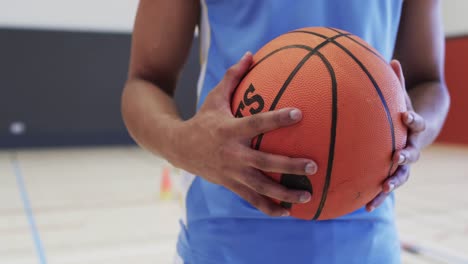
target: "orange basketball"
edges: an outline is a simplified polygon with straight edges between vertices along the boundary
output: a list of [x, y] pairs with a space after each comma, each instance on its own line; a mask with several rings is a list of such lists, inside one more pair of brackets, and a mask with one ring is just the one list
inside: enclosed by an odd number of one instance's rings
[[279, 174], [264, 172], [275, 180], [290, 188], [309, 190], [312, 194], [312, 200], [305, 204], [290, 204], [278, 201], [285, 207], [290, 209], [292, 216], [303, 219], [313, 219], [320, 220], [334, 218], [344, 215], [360, 208], [370, 201], [381, 191], [384, 180], [396, 170], [397, 165], [392, 163], [392, 156], [395, 151], [404, 147], [406, 143], [407, 130], [401, 119], [401, 113], [406, 111], [404, 92], [397, 77], [390, 66], [375, 49], [358, 37], [337, 29], [316, 27], [299, 29], [282, 35], [268, 43], [254, 55], [254, 63], [249, 72], [240, 83], [232, 97], [232, 113], [238, 117], [289, 107], [296, 107], [302, 111], [303, 119], [298, 124], [260, 135], [252, 140], [252, 147], [265, 152], [300, 158], [310, 158], [318, 163], [318, 172], [311, 176]]

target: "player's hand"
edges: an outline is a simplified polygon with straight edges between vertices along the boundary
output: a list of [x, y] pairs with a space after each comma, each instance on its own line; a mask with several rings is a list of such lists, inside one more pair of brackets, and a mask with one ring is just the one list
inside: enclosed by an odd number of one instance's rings
[[316, 173], [318, 167], [314, 161], [301, 158], [293, 158], [261, 152], [250, 148], [251, 140], [258, 135], [273, 130], [295, 124], [301, 120], [302, 114], [298, 109], [288, 108], [278, 110], [241, 118], [235, 118], [231, 112], [230, 102], [232, 93], [253, 62], [251, 53], [246, 53], [242, 59], [227, 71], [222, 81], [210, 92], [201, 108], [193, 118], [183, 123], [175, 132], [178, 139], [175, 147], [176, 151], [170, 162], [176, 166], [202, 177], [207, 181], [224, 186], [239, 195], [255, 207], [271, 216], [285, 216], [290, 215], [288, 211], [268, 198], [268, 197], [291, 203], [304, 203], [310, 201], [311, 195], [308, 191], [291, 190], [281, 185], [262, 173], [262, 171], [298, 175], [311, 175]]
[[399, 166], [395, 173], [384, 182], [383, 187], [383, 191], [378, 195], [369, 203], [367, 204], [366, 208], [369, 212], [373, 210], [383, 203], [386, 197], [388, 197], [391, 192], [402, 185], [408, 180], [410, 172], [410, 164], [417, 162], [420, 156], [420, 146], [418, 146], [419, 138], [425, 129], [425, 120], [415, 112], [410, 99], [405, 88], [405, 82], [400, 63], [395, 60], [390, 63], [393, 69], [399, 78], [402, 86], [405, 91], [406, 103], [408, 111], [402, 114], [403, 123], [408, 127], [408, 135], [407, 144], [405, 148], [394, 153], [393, 160]]

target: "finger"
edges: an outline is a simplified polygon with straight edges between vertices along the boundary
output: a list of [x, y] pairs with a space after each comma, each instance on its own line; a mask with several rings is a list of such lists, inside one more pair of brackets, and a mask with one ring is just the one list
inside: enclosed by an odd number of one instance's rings
[[243, 136], [249, 139], [261, 134], [283, 127], [292, 125], [298, 123], [302, 118], [302, 114], [300, 110], [293, 108], [286, 108], [278, 110], [267, 112], [245, 117], [241, 119], [235, 119], [236, 124], [241, 124], [239, 128], [237, 129], [239, 136]]
[[271, 200], [257, 193], [251, 189], [242, 184], [235, 182], [231, 182], [226, 186], [245, 200], [253, 206], [269, 216], [278, 217], [283, 216], [289, 216], [289, 211], [280, 205], [275, 203]]
[[408, 111], [414, 111], [414, 110], [411, 99], [409, 96], [410, 95], [406, 92], [408, 91], [405, 91], [405, 103]]
[[366, 205], [366, 209], [368, 212], [372, 212], [373, 211], [382, 204], [389, 195], [389, 193], [381, 192], [370, 202]]
[[257, 170], [253, 169], [239, 176], [238, 180], [247, 186], [254, 191], [262, 195], [282, 201], [292, 203], [305, 203], [311, 200], [311, 194], [307, 191], [289, 189], [280, 184], [276, 182], [271, 178], [265, 175]]
[[250, 52], [246, 52], [239, 62], [228, 69], [224, 77], [222, 86], [224, 98], [229, 101], [231, 97], [233, 92], [238, 85], [241, 80], [248, 71], [251, 65], [253, 60], [253, 56]]
[[400, 84], [404, 92], [405, 100], [406, 105], [408, 110], [413, 110], [413, 108], [411, 100], [407, 92], [406, 87], [405, 80], [402, 67], [401, 64], [398, 60], [392, 60], [390, 63], [390, 65], [395, 73], [400, 82]]
[[419, 133], [424, 131], [426, 127], [425, 121], [423, 117], [413, 111], [408, 111], [403, 114], [403, 122], [407, 125], [409, 129], [413, 132]]
[[409, 166], [405, 165], [404, 166], [400, 166], [395, 173], [384, 182], [383, 187], [383, 191], [376, 196], [373, 200], [366, 205], [366, 210], [370, 212], [371, 212], [376, 208], [382, 204], [383, 202], [388, 196], [392, 191], [401, 186], [409, 179]]
[[262, 171], [279, 173], [282, 174], [309, 175], [314, 175], [317, 171], [317, 165], [314, 161], [306, 159], [298, 158], [292, 158], [284, 156], [271, 154], [251, 149], [246, 147], [246, 161], [249, 165]]
[[399, 165], [402, 165], [414, 163], [418, 161], [420, 157], [420, 150], [412, 145], [410, 143], [405, 149], [399, 150], [395, 152], [393, 160], [395, 162]]
[[383, 192], [388, 193], [389, 193], [401, 186], [408, 181], [410, 172], [409, 166], [405, 165], [406, 166], [400, 166], [395, 173], [384, 182], [383, 188]]
[[396, 75], [399, 80], [402, 87], [405, 91], [406, 93], [405, 84], [405, 80], [401, 64], [398, 60], [392, 60], [390, 63], [391, 66]]

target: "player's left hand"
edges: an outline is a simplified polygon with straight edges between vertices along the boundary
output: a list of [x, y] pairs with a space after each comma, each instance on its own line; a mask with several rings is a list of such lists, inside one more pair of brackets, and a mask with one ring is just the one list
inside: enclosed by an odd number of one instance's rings
[[391, 66], [400, 80], [402, 86], [405, 92], [406, 99], [407, 111], [402, 114], [402, 121], [408, 128], [408, 135], [407, 144], [405, 148], [401, 150], [395, 151], [393, 158], [394, 163], [397, 163], [399, 167], [393, 175], [386, 179], [383, 185], [383, 191], [379, 194], [370, 202], [366, 205], [366, 209], [370, 212], [382, 204], [385, 199], [389, 196], [391, 192], [402, 185], [407, 182], [410, 172], [410, 165], [418, 160], [420, 156], [420, 151], [421, 147], [418, 145], [419, 139], [422, 135], [422, 133], [425, 129], [425, 119], [415, 112], [410, 99], [406, 91], [405, 82], [400, 63], [393, 59]]

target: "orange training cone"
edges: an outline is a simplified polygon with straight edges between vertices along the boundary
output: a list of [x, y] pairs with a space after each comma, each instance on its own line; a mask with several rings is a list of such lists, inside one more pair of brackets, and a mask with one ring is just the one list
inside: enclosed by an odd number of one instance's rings
[[160, 189], [160, 199], [163, 200], [168, 200], [172, 199], [172, 184], [170, 176], [170, 173], [171, 169], [167, 166], [166, 165], [163, 169], [162, 173]]

